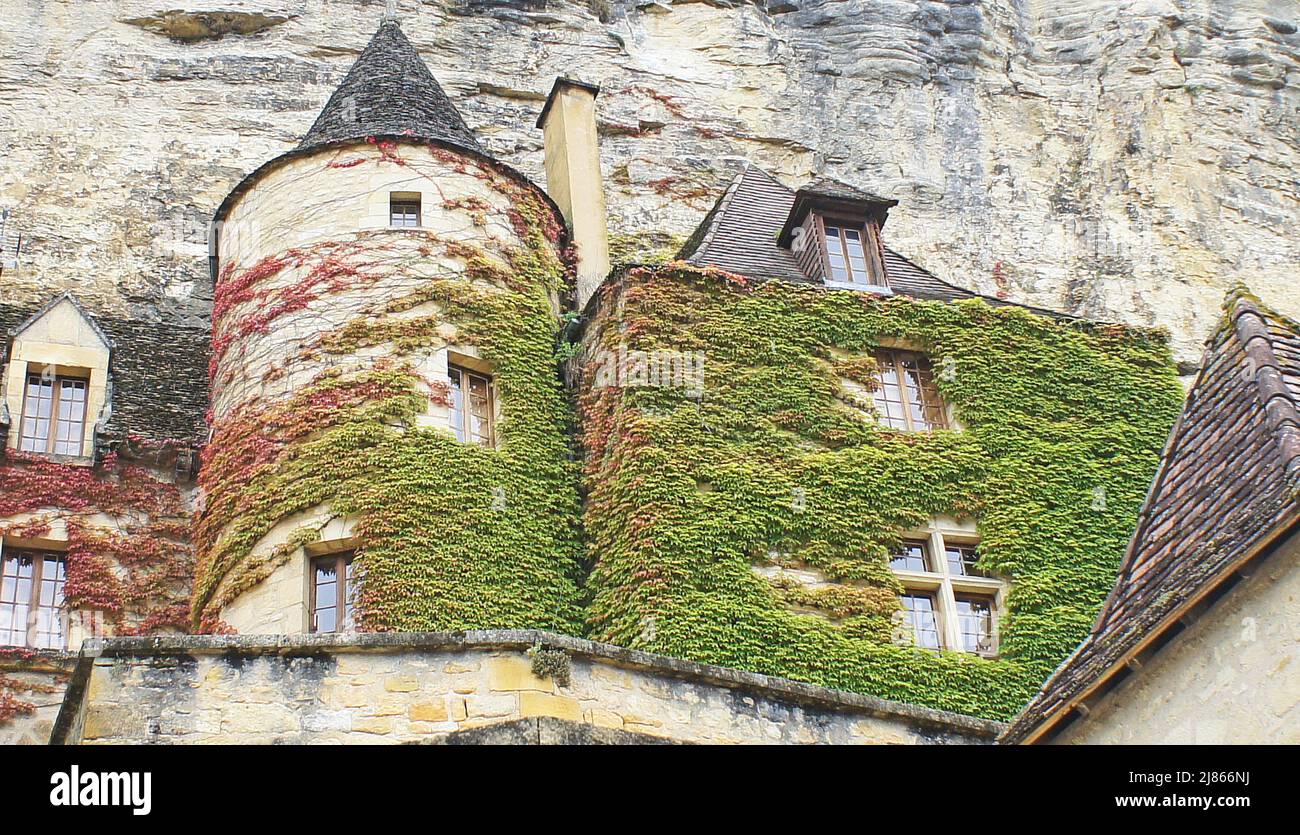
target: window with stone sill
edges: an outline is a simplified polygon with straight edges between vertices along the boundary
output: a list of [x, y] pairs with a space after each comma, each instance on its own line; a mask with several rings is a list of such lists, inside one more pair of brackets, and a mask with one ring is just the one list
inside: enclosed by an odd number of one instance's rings
[[337, 553], [316, 557], [311, 560], [312, 581], [309, 607], [311, 615], [311, 633], [345, 632], [354, 630], [354, 610], [356, 587], [353, 563], [355, 551], [344, 551]]
[[66, 566], [63, 552], [10, 547], [2, 547], [0, 551], [0, 645], [45, 649], [65, 649], [67, 640], [64, 619], [64, 599], [63, 594]]
[[394, 228], [417, 228], [421, 226], [421, 195], [417, 193], [395, 192], [390, 194], [390, 226]]
[[903, 613], [904, 641], [923, 648], [935, 650], [950, 649], [992, 657], [997, 655], [997, 616], [1005, 591], [1005, 583], [977, 567], [977, 546], [972, 542], [934, 528], [926, 538], [907, 539], [890, 561], [890, 566], [904, 587], [900, 600]]

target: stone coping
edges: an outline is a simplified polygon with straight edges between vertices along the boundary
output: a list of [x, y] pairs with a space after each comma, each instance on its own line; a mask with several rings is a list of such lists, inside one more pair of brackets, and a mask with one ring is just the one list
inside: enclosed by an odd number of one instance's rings
[[482, 630], [465, 632], [305, 634], [287, 635], [218, 635], [97, 638], [85, 641], [50, 741], [61, 744], [76, 715], [95, 658], [238, 654], [245, 655], [284, 655], [326, 653], [391, 653], [404, 651], [525, 650], [537, 644], [618, 667], [749, 692], [762, 696], [826, 710], [861, 713], [925, 728], [954, 731], [978, 738], [993, 740], [1007, 727], [1005, 723], [739, 670], [693, 662], [539, 630]]

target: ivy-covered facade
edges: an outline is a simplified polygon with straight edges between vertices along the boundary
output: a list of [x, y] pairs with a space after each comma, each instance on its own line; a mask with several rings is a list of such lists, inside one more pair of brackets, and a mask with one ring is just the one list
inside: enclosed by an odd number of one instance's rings
[[[1009, 718], [1084, 635], [1107, 593], [1182, 394], [1161, 334], [1054, 318], [977, 299], [947, 302], [837, 290], [779, 281], [753, 282], [727, 272], [674, 263], [627, 271], [605, 288], [588, 329], [579, 399], [585, 462], [585, 527], [592, 570], [587, 582], [589, 635], [598, 640], [986, 717]], [[905, 533], [941, 516], [972, 518], [978, 525], [980, 567], [1010, 583], [997, 658], [919, 648], [897, 638], [900, 584], [888, 565]], [[870, 406], [857, 402], [844, 381], [872, 387], [876, 347], [900, 341], [927, 353], [939, 369], [937, 385], [961, 427], [911, 434], [880, 427]], [[612, 356], [644, 364], [666, 349], [702, 357], [703, 385], [696, 391], [628, 370], [619, 386], [601, 378]], [[766, 565], [815, 570], [829, 582], [813, 590], [773, 582], [753, 569]]]

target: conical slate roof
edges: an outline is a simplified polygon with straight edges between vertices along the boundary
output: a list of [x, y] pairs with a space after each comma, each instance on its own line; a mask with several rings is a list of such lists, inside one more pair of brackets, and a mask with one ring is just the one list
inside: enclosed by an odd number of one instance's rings
[[417, 138], [444, 142], [481, 153], [482, 149], [456, 109], [395, 21], [386, 20], [337, 88], [299, 146], [300, 151], [332, 143], [385, 135], [409, 135]]

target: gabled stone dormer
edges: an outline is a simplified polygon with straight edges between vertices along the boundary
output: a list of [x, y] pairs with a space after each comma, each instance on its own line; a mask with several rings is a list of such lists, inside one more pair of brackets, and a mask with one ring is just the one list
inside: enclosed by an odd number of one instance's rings
[[4, 365], [3, 398], [9, 421], [6, 444], [9, 449], [63, 458], [86, 459], [93, 458], [95, 426], [107, 403], [109, 361], [112, 348], [111, 340], [71, 294], [60, 295], [11, 332], [12, 342]]

